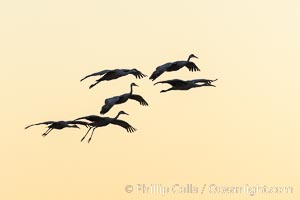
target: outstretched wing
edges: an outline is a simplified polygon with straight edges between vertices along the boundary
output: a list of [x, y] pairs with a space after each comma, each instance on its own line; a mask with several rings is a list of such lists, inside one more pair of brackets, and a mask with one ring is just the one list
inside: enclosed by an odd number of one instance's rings
[[139, 105], [148, 106], [148, 104], [142, 96], [138, 95], [136, 95], [132, 94], [129, 98], [137, 101], [141, 104]]
[[120, 120], [116, 119], [118, 120], [114, 120], [110, 123], [112, 124], [120, 126], [126, 129], [128, 133], [129, 132], [133, 132], [137, 130], [138, 129], [136, 129], [126, 122], [122, 120]]
[[195, 80], [190, 80], [191, 82], [196, 83], [208, 83], [209, 84], [219, 79], [212, 80], [208, 79], [193, 79]]
[[105, 105], [103, 105], [101, 109], [100, 114], [104, 114], [108, 112], [119, 100], [121, 98], [118, 96], [114, 96], [116, 97], [112, 97], [105, 100]]
[[151, 79], [153, 81], [157, 78], [163, 73], [171, 66], [172, 66], [173, 63], [169, 62], [171, 63], [167, 63], [163, 65], [157, 67], [156, 69], [152, 74], [149, 79]]
[[26, 129], [32, 126], [39, 125], [46, 125], [55, 123], [55, 121], [45, 121], [47, 122], [35, 123], [37, 124], [32, 124], [24, 128]]
[[173, 86], [174, 87], [175, 86], [179, 86], [185, 84], [186, 84], [186, 82], [182, 80], [178, 79], [173, 79], [171, 80], [161, 81], [154, 84], [155, 85], [159, 83], [167, 83]]
[[120, 96], [116, 96], [109, 98], [105, 99], [105, 104], [113, 104], [111, 105], [116, 104], [116, 102], [118, 102], [120, 98]]
[[140, 79], [145, 77], [148, 75], [143, 74], [141, 71], [137, 70], [133, 70], [132, 73], [137, 79]]
[[102, 70], [104, 71], [97, 72], [86, 76], [79, 81], [81, 81], [85, 80], [87, 78], [94, 76], [102, 75], [107, 73], [111, 71], [114, 71], [112, 70]]
[[82, 117], [81, 117], [74, 120], [75, 121], [84, 119], [92, 122], [99, 121], [103, 120], [105, 118], [95, 115], [90, 115]]
[[196, 64], [192, 62], [188, 62], [185, 64], [186, 66], [189, 70], [189, 71], [193, 71], [191, 72], [196, 71], [200, 71], [200, 70], [196, 65]]

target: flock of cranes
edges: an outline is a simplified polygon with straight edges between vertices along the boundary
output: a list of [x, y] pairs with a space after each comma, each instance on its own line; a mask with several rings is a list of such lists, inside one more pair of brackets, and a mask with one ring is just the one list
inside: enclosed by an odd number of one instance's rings
[[[80, 117], [76, 119], [68, 121], [49, 121], [33, 124], [24, 128], [26, 129], [33, 126], [40, 125], [47, 125], [47, 131], [41, 135], [46, 136], [54, 129], [75, 128], [79, 128], [80, 125], [88, 128], [87, 132], [81, 140], [83, 141], [92, 129], [88, 142], [90, 142], [93, 136], [95, 129], [101, 127], [106, 126], [110, 124], [119, 126], [123, 128], [128, 132], [133, 132], [138, 130], [125, 121], [118, 119], [121, 114], [128, 115], [125, 111], [120, 111], [114, 118], [98, 116], [99, 115], [91, 115]], [[90, 89], [98, 84], [103, 81], [108, 81], [120, 78], [124, 76], [130, 75], [134, 75], [136, 79], [141, 79], [148, 76], [136, 69], [115, 69], [111, 70], [105, 70], [88, 75], [81, 79], [80, 82], [88, 78], [96, 76], [100, 76], [102, 77], [95, 81], [96, 82], [89, 86]], [[186, 61], [181, 61], [169, 62], [157, 67], [151, 75], [149, 79], [153, 81], [163, 74], [165, 72], [169, 72], [176, 71], [184, 67], [188, 68], [190, 72], [201, 71], [200, 70], [195, 63], [190, 61], [193, 58], [199, 58], [193, 54], [191, 54]], [[134, 83], [130, 83], [130, 92], [117, 96], [112, 97], [105, 99], [104, 104], [101, 109], [100, 114], [106, 114], [113, 106], [118, 104], [122, 104], [128, 101], [129, 99], [137, 101], [140, 105], [144, 106], [148, 106], [147, 102], [142, 96], [137, 94], [133, 94], [133, 87], [138, 87], [138, 85]], [[173, 90], [188, 90], [193, 88], [208, 86], [216, 87], [211, 83], [217, 80], [203, 79], [188, 80], [172, 79], [173, 80], [168, 80], [156, 82], [154, 85], [164, 83], [169, 83], [172, 87], [166, 90], [161, 90], [161, 93], [166, 92]]]

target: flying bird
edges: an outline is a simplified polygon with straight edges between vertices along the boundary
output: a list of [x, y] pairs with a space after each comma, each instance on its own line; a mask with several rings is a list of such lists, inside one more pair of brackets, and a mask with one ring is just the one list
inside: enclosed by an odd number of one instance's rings
[[87, 78], [94, 76], [102, 76], [100, 79], [96, 80], [96, 82], [89, 87], [90, 89], [94, 87], [96, 85], [102, 81], [107, 81], [117, 79], [124, 76], [131, 74], [135, 76], [138, 80], [147, 76], [140, 71], [134, 68], [135, 69], [119, 69], [109, 70], [105, 70], [91, 74], [86, 76], [79, 81], [81, 81], [85, 80]]
[[93, 134], [96, 128], [106, 126], [110, 124], [112, 124], [120, 126], [126, 129], [128, 133], [129, 132], [133, 132], [137, 130], [138, 129], [136, 129], [126, 122], [122, 120], [118, 120], [118, 117], [122, 114], [128, 115], [126, 112], [122, 111], [120, 111], [115, 118], [105, 117], [103, 117], [95, 115], [91, 115], [83, 117], [81, 117], [75, 120], [79, 120], [84, 119], [89, 121], [92, 122], [87, 124], [90, 126], [90, 127], [85, 135], [81, 140], [81, 142], [83, 141], [88, 134], [91, 129], [93, 129], [90, 137], [88, 141], [89, 142], [90, 142], [93, 136]]
[[130, 92], [119, 96], [115, 96], [107, 99], [105, 99], [105, 103], [102, 107], [100, 113], [100, 114], [104, 114], [108, 112], [114, 105], [119, 104], [125, 103], [128, 99], [131, 99], [137, 101], [143, 106], [148, 106], [148, 104], [143, 97], [139, 95], [133, 94], [133, 86], [139, 86], [134, 83], [131, 83], [130, 88]]
[[165, 72], [177, 71], [178, 70], [184, 67], [187, 67], [189, 71], [200, 71], [200, 69], [196, 66], [197, 65], [189, 60], [192, 58], [199, 58], [193, 54], [190, 54], [187, 60], [188, 61], [183, 61], [169, 62], [157, 67], [155, 71], [152, 74], [149, 79], [150, 79], [153, 81]]
[[80, 121], [45, 121], [47, 122], [43, 122], [30, 125], [24, 128], [27, 129], [33, 126], [40, 125], [48, 125], [48, 128], [46, 132], [41, 135], [43, 136], [47, 136], [53, 129], [57, 129], [60, 130], [66, 128], [80, 128], [76, 125], [83, 125], [87, 127], [88, 127], [88, 123]]
[[[210, 84], [213, 82], [217, 80], [218, 79], [213, 80], [207, 79], [198, 79], [185, 81], [178, 79], [173, 79], [171, 80], [161, 81], [154, 84], [155, 85], [161, 83], [167, 83], [171, 85], [172, 87], [166, 90], [161, 90], [161, 93], [173, 90], [188, 90], [192, 88], [207, 86], [211, 86], [215, 87], [217, 86]], [[200, 85], [196, 83], [204, 83]]]

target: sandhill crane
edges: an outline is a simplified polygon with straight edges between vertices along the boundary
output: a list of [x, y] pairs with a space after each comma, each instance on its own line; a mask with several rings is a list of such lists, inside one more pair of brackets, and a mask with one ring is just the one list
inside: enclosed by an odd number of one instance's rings
[[83, 125], [87, 127], [88, 125], [88, 123], [80, 121], [45, 121], [47, 122], [43, 122], [30, 125], [24, 128], [27, 129], [30, 127], [37, 125], [49, 125], [47, 130], [46, 132], [42, 134], [42, 136], [46, 136], [54, 129], [58, 129], [58, 130], [66, 128], [80, 128], [76, 125]]
[[128, 133], [129, 132], [133, 132], [137, 130], [138, 129], [133, 128], [131, 125], [126, 122], [122, 120], [118, 120], [118, 117], [122, 114], [128, 115], [126, 112], [122, 111], [120, 111], [115, 118], [106, 117], [102, 117], [95, 115], [91, 115], [83, 117], [81, 117], [75, 120], [87, 119], [86, 120], [90, 121], [92, 122], [88, 124], [90, 127], [85, 135], [81, 140], [81, 142], [83, 141], [91, 129], [93, 129], [90, 137], [88, 141], [89, 142], [90, 142], [93, 136], [94, 130], [99, 127], [108, 126], [106, 125], [112, 124], [120, 126], [126, 129]]
[[108, 112], [115, 104], [120, 104], [124, 103], [129, 99], [135, 100], [139, 102], [141, 106], [148, 106], [148, 103], [144, 100], [142, 96], [134, 94], [132, 94], [133, 92], [133, 86], [139, 86], [134, 83], [131, 83], [130, 88], [130, 92], [128, 93], [122, 94], [124, 95], [116, 96], [112, 97], [105, 100], [105, 104], [103, 105], [101, 109], [100, 114], [104, 114]]
[[190, 70], [188, 71], [200, 71], [200, 69], [194, 63], [189, 60], [192, 58], [199, 58], [193, 54], [190, 54], [187, 60], [188, 61], [179, 61], [166, 63], [162, 65], [157, 67], [156, 69], [152, 74], [149, 79], [150, 79], [153, 81], [157, 78], [162, 74], [165, 72], [176, 71], [184, 67], [186, 67]]
[[[205, 79], [198, 79], [185, 81], [178, 79], [173, 79], [171, 80], [161, 81], [154, 84], [155, 85], [159, 83], [167, 83], [171, 85], [172, 87], [166, 90], [162, 90], [161, 93], [166, 92], [172, 90], [188, 90], [192, 88], [207, 86], [211, 86], [215, 87], [217, 86], [210, 84], [213, 82], [217, 80], [218, 79], [213, 80]], [[204, 84], [199, 85], [196, 83], [200, 83], [199, 82]]]
[[[109, 70], [105, 70], [88, 75], [80, 80], [81, 81], [85, 80], [87, 78], [94, 76], [102, 76], [102, 77], [100, 79], [96, 80], [96, 82], [89, 87], [90, 89], [102, 81], [107, 81], [119, 78], [130, 74], [134, 75], [137, 79], [140, 79], [145, 77], [147, 76], [138, 70], [134, 68], [135, 69], [119, 69]], [[105, 75], [103, 76], [102, 75]]]

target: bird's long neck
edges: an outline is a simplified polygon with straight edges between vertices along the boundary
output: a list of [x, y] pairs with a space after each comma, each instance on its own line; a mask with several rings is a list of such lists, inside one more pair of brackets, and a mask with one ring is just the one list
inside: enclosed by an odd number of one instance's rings
[[121, 113], [118, 113], [114, 119], [113, 120], [119, 119], [117, 118], [119, 117]]
[[191, 58], [191, 56], [189, 56], [187, 60], [187, 62], [189, 62]]
[[130, 96], [132, 94], [133, 90], [133, 85], [131, 85], [130, 90]]

